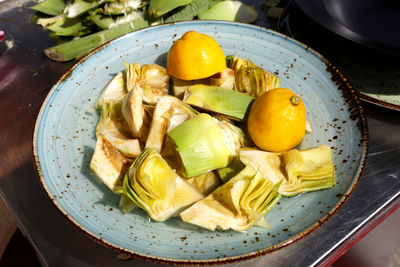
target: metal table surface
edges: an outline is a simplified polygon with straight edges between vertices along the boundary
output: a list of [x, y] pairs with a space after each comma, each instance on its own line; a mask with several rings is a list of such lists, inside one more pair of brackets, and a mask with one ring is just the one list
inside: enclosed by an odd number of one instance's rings
[[[93, 241], [77, 229], [60, 214], [42, 190], [34, 165], [32, 151], [32, 135], [37, 114], [46, 95], [52, 86], [73, 63], [58, 63], [47, 59], [43, 53], [43, 49], [56, 43], [48, 37], [48, 33], [29, 21], [32, 12], [19, 1], [7, 1], [0, 4], [0, 26], [6, 33], [6, 40], [14, 40], [14, 47], [8, 48], [4, 40], [0, 45], [0, 115], [0, 125], [1, 129], [0, 140], [0, 190], [1, 194], [17, 219], [20, 228], [30, 241], [43, 265], [50, 266], [156, 266], [160, 264], [132, 259], [128, 261], [117, 259], [118, 253], [107, 248]], [[345, 205], [324, 225], [309, 235], [285, 248], [264, 256], [247, 261], [231, 264], [235, 266], [275, 266], [309, 266], [330, 264], [356, 241], [364, 235], [396, 208], [400, 205], [400, 113], [363, 102], [369, 130], [369, 149], [367, 161], [362, 176], [356, 189]]]

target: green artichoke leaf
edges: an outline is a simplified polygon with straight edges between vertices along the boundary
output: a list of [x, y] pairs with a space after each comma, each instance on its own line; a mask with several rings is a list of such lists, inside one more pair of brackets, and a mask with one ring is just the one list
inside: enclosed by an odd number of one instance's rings
[[124, 179], [122, 193], [128, 197], [138, 206], [145, 210], [151, 218], [157, 221], [164, 221], [171, 217], [179, 214], [184, 209], [193, 203], [203, 198], [204, 196], [175, 172], [162, 157], [159, 153], [152, 149], [145, 149], [135, 160], [127, 172]]
[[247, 5], [239, 1], [234, 1], [226, 0], [228, 1], [223, 1], [216, 4], [209, 9], [198, 14], [198, 18], [202, 20], [220, 20], [241, 22], [248, 23], [254, 22], [258, 16], [257, 10], [253, 6]]

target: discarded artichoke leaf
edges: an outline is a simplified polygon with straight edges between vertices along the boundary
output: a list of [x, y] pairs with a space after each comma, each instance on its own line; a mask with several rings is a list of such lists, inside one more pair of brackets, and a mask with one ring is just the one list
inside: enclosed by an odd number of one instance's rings
[[115, 23], [114, 19], [110, 16], [102, 14], [99, 10], [100, 9], [96, 9], [96, 10], [92, 12], [88, 12], [90, 13], [89, 17], [99, 28], [104, 29], [109, 29], [111, 25]]
[[261, 172], [256, 172], [251, 166], [247, 166], [241, 172], [226, 183], [219, 187], [207, 197], [197, 202], [180, 214], [183, 221], [194, 224], [213, 231], [216, 229], [226, 230], [231, 229], [238, 231], [244, 231], [248, 229], [257, 222], [262, 223], [264, 215], [278, 202], [281, 197], [277, 192], [280, 183], [273, 185], [269, 180], [264, 178]]
[[152, 149], [146, 149], [135, 160], [125, 176], [123, 184], [122, 192], [140, 207], [146, 211], [153, 220], [160, 221], [164, 221], [169, 218], [176, 215], [188, 206], [204, 197], [204, 196], [189, 184], [174, 171], [161, 156], [161, 155]]
[[31, 7], [29, 8], [40, 12], [41, 12], [48, 15], [55, 16], [61, 14], [63, 10], [65, 7], [65, 2], [62, 0], [44, 0], [46, 1], [42, 1]]
[[51, 25], [55, 23], [60, 20], [62, 20], [64, 16], [62, 15], [56, 15], [58, 16], [48, 17], [43, 17], [38, 19], [36, 23], [40, 25], [45, 28], [46, 28]]
[[104, 6], [103, 10], [104, 14], [113, 15], [127, 15], [135, 11], [142, 6], [142, 1], [140, 0], [119, 0], [117, 1], [111, 1], [111, 3], [106, 3]]
[[198, 108], [204, 109], [208, 112], [212, 112], [226, 116], [231, 119], [241, 121], [247, 116], [249, 108], [254, 100], [254, 97], [247, 94], [224, 88], [215, 86], [199, 85], [194, 85], [188, 88], [185, 93], [183, 101], [188, 104]]
[[288, 178], [279, 189], [279, 192], [283, 195], [288, 196], [292, 196], [302, 192], [319, 190], [333, 187], [335, 184], [334, 166], [330, 147], [325, 144], [315, 148], [300, 151], [296, 149], [291, 150], [282, 154], [282, 159], [286, 167]]
[[95, 149], [91, 160], [90, 167], [93, 173], [108, 187], [114, 192], [118, 192], [122, 187], [123, 179], [129, 167], [132, 163], [132, 160], [129, 159], [121, 154], [102, 134], [98, 134]]
[[238, 174], [245, 166], [242, 162], [238, 157], [235, 157], [230, 163], [229, 165], [223, 168], [217, 169], [217, 172], [223, 183], [225, 183]]
[[213, 86], [216, 86], [229, 89], [233, 89], [235, 84], [235, 77], [234, 70], [230, 69], [231, 68], [226, 68], [226, 69], [222, 71], [215, 74], [209, 78], [209, 84]]
[[86, 24], [80, 19], [77, 18], [71, 19], [64, 16], [60, 16], [59, 19], [50, 25], [49, 25], [45, 28], [51, 31], [56, 35], [59, 36], [82, 36], [87, 34], [91, 32], [91, 27]]
[[274, 184], [280, 183], [282, 181], [286, 179], [284, 166], [281, 160], [279, 153], [268, 152], [254, 149], [239, 149], [239, 158], [246, 166], [250, 166], [262, 172], [264, 176], [268, 179]]
[[245, 60], [241, 58], [234, 56], [230, 56], [229, 63], [230, 63], [229, 67], [235, 71], [235, 83], [234, 90], [252, 95], [252, 96], [257, 97], [269, 90], [280, 86], [280, 79], [276, 76], [253, 63], [249, 60]]
[[202, 12], [198, 14], [199, 19], [204, 20], [220, 20], [241, 22], [248, 23], [254, 22], [258, 16], [257, 10], [252, 6], [246, 5], [240, 1], [231, 1], [223, 1], [218, 3], [207, 10]]
[[197, 176], [186, 179], [186, 181], [190, 184], [205, 196], [209, 194], [222, 184], [222, 182], [220, 178], [213, 172], [207, 172], [207, 173]]
[[192, 0], [150, 0], [150, 5], [148, 11], [149, 16], [153, 16], [155, 18], [161, 17], [163, 15], [169, 12], [178, 7], [188, 5]]
[[227, 166], [233, 156], [228, 146], [224, 141], [228, 138], [224, 138], [223, 133], [216, 120], [206, 113], [202, 113], [182, 123], [168, 133], [168, 137], [173, 141], [176, 148], [176, 151], [182, 164], [183, 170], [179, 171], [186, 177], [192, 177], [220, 168]]
[[172, 96], [166, 95], [159, 98], [156, 107], [154, 111], [153, 116], [150, 127], [148, 136], [145, 147], [153, 149], [160, 153], [164, 142], [165, 134], [170, 131], [183, 122], [193, 117], [198, 113], [192, 108], [178, 99]]
[[106, 0], [89, 1], [81, 0], [74, 0], [74, 1], [68, 4], [64, 9], [64, 14], [69, 18], [75, 18], [83, 14], [88, 12], [88, 11], [97, 7], [101, 5], [106, 2], [108, 1]]

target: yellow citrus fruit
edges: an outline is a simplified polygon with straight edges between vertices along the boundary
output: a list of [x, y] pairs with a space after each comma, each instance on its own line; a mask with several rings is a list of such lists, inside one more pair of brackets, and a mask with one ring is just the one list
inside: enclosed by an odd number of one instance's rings
[[305, 135], [306, 119], [306, 112], [304, 104], [300, 97], [290, 90], [285, 88], [278, 88], [267, 91], [255, 100], [250, 110], [247, 123], [249, 134], [256, 145], [261, 149], [273, 152], [282, 152], [292, 149], [298, 145]]
[[215, 39], [210, 36], [193, 31], [187, 32], [170, 47], [167, 59], [167, 70], [168, 74], [176, 78], [184, 80], [195, 80], [209, 77], [225, 69], [226, 67], [226, 62], [224, 54], [221, 48]]

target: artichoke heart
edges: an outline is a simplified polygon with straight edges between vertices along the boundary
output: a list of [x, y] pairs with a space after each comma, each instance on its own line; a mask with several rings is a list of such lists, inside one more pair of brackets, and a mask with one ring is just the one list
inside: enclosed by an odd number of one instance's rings
[[136, 86], [137, 89], [142, 91], [143, 101], [148, 104], [156, 104], [159, 98], [164, 95], [168, 95], [169, 85], [169, 76], [165, 68], [156, 64], [144, 65], [141, 66], [137, 63], [125, 63], [127, 78], [127, 87], [128, 91], [132, 90]]
[[213, 231], [217, 229], [225, 230], [230, 229], [238, 231], [244, 231], [250, 228], [251, 226], [260, 221], [260, 225], [265, 224], [264, 215], [271, 210], [281, 197], [277, 192], [280, 183], [274, 185], [269, 180], [264, 178], [261, 172], [255, 171], [251, 166], [247, 166], [241, 172], [226, 183], [218, 188], [207, 197], [197, 202], [180, 214], [183, 221], [194, 224]]
[[185, 208], [195, 202], [203, 198], [204, 196], [177, 174], [155, 150], [151, 149], [145, 149], [135, 160], [129, 169], [124, 179], [122, 191], [128, 197], [138, 206], [145, 210], [151, 218], [157, 221], [164, 221], [169, 218], [178, 214]]
[[235, 83], [234, 90], [252, 95], [252, 96], [257, 97], [261, 95], [267, 91], [271, 89], [278, 88], [281, 82], [279, 78], [271, 73], [258, 66], [249, 60], [247, 61], [241, 58], [233, 56], [230, 56], [229, 61], [229, 67], [235, 71]]
[[186, 103], [195, 107], [203, 109], [207, 111], [226, 116], [231, 119], [241, 121], [245, 118], [251, 105], [255, 98], [250, 95], [225, 88], [216, 86], [210, 86], [198, 84], [190, 87], [186, 90], [183, 101]]
[[244, 137], [238, 132], [232, 132], [229, 127], [224, 127], [216, 119], [205, 113], [200, 114], [182, 123], [168, 133], [168, 137], [174, 145], [178, 157], [177, 158], [181, 163], [183, 169], [179, 172], [186, 177], [193, 177], [217, 169], [222, 168], [227, 166], [231, 160], [237, 153], [237, 146], [241, 144], [240, 139]]
[[96, 130], [96, 135], [102, 134], [111, 144], [127, 157], [134, 158], [141, 152], [141, 147], [139, 141], [132, 136], [128, 126], [121, 113], [122, 102], [127, 93], [122, 73], [118, 73], [108, 85], [104, 89], [97, 103], [97, 108], [100, 112], [100, 118]]
[[154, 149], [158, 152], [161, 152], [164, 140], [165, 133], [170, 131], [183, 122], [195, 116], [198, 112], [189, 106], [178, 99], [168, 95], [160, 97], [153, 114], [148, 136], [145, 147]]
[[210, 194], [213, 191], [223, 183], [216, 173], [212, 172], [207, 172], [207, 173], [197, 176], [186, 179], [186, 181], [194, 187], [203, 194], [206, 195]]
[[122, 185], [123, 179], [129, 167], [132, 163], [132, 160], [129, 159], [121, 154], [110, 142], [106, 140], [102, 134], [98, 134], [95, 149], [91, 160], [90, 167], [93, 173], [108, 187], [113, 191], [116, 192], [121, 189]]
[[282, 195], [291, 196], [303, 192], [319, 190], [333, 187], [335, 184], [335, 176], [331, 150], [329, 146], [325, 145], [314, 148], [301, 151], [295, 149], [282, 154], [282, 159], [285, 166], [288, 178], [280, 187], [279, 191]]

